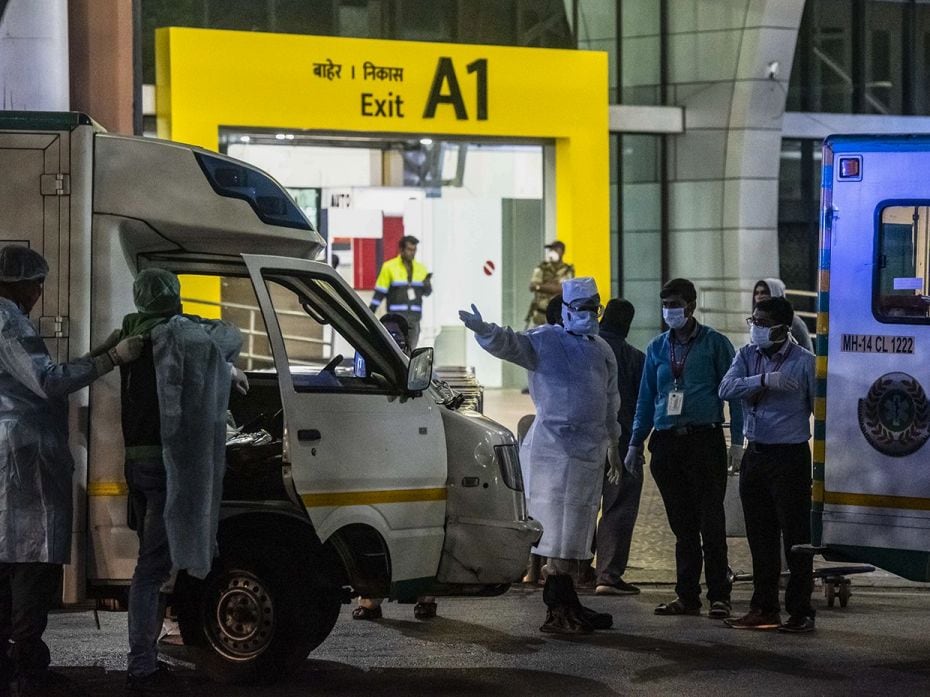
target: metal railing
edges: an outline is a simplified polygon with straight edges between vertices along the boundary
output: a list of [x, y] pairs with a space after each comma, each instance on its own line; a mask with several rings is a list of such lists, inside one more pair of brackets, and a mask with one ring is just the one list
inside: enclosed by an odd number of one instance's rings
[[[239, 358], [246, 361], [245, 370], [253, 370], [256, 362], [274, 366], [274, 359], [273, 355], [256, 352], [256, 338], [261, 337], [268, 341], [267, 334], [261, 312], [259, 307], [245, 304], [222, 301], [217, 302], [199, 299], [182, 297], [182, 302], [220, 308], [221, 312], [226, 309], [244, 311], [248, 313], [248, 328], [237, 325], [241, 333], [246, 336], [245, 350], [240, 351]], [[322, 360], [327, 360], [333, 356], [335, 334], [331, 327], [322, 326], [323, 338], [308, 337], [289, 334], [282, 334], [285, 344], [292, 342], [322, 346]], [[307, 318], [307, 313], [293, 310], [275, 310], [276, 316], [280, 317], [285, 316]], [[291, 365], [317, 365], [316, 362], [293, 358], [289, 354], [287, 362]]]
[[[732, 304], [736, 307], [721, 306], [708, 303], [707, 298], [708, 294], [744, 295], [752, 290], [720, 286], [702, 286], [699, 291], [697, 312], [701, 313], [702, 318], [707, 315], [722, 317], [725, 326], [730, 327], [731, 323], [735, 325], [737, 329], [742, 329], [742, 320], [750, 314], [751, 308], [743, 307], [740, 300]], [[817, 292], [793, 289], [786, 289], [785, 294], [789, 302], [793, 298], [817, 298]], [[813, 311], [795, 310], [795, 314], [804, 319], [816, 319], [817, 313]]]

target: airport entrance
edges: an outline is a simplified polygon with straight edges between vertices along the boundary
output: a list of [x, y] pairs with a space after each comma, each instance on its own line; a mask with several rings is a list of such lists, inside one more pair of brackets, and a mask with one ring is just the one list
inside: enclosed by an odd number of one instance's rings
[[[424, 302], [420, 345], [435, 345], [437, 365], [474, 365], [479, 382], [487, 386], [517, 386], [525, 380], [523, 371], [493, 359], [470, 341], [456, 314], [474, 301], [488, 320], [522, 329], [530, 302], [529, 279], [547, 241], [561, 238], [579, 275], [594, 275], [603, 289], [610, 287], [605, 56], [594, 52], [420, 43], [169, 28], [158, 32], [158, 135], [220, 151], [262, 167], [285, 185], [328, 241], [327, 258], [363, 297], [370, 296], [380, 264], [396, 255], [399, 238], [411, 234], [420, 240], [417, 257], [433, 274], [434, 294]], [[218, 296], [220, 288], [202, 290]]]

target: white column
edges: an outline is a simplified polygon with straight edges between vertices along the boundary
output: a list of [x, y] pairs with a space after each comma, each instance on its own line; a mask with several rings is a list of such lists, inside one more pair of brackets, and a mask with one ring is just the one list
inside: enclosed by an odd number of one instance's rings
[[67, 0], [10, 0], [0, 22], [0, 110], [37, 110], [64, 111], [69, 109], [68, 19]]

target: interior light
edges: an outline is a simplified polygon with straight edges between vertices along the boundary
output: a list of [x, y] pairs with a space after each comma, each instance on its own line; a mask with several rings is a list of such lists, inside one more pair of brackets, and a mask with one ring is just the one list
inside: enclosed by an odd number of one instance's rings
[[275, 135], [275, 139], [281, 141], [285, 140], [286, 139], [286, 135], [282, 133], [279, 133]]
[[239, 137], [240, 142], [246, 143], [250, 142], [251, 138], [247, 135], [243, 135]]
[[287, 133], [289, 134], [286, 134], [286, 139], [289, 140], [293, 140], [295, 136], [291, 133]]
[[427, 146], [432, 144], [433, 142], [434, 141], [430, 138], [421, 138], [419, 141], [421, 145]]

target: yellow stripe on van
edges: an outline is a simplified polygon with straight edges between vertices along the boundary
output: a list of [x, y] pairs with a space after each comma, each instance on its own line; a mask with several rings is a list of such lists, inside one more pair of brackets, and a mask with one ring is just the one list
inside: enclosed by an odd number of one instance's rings
[[822, 397], [815, 398], [813, 412], [815, 419], [821, 420], [825, 420], [826, 416], [826, 399]]
[[817, 480], [812, 481], [812, 489], [811, 496], [813, 502], [822, 503], [824, 496], [824, 485], [823, 481]]
[[128, 487], [126, 483], [121, 481], [96, 481], [88, 483], [88, 495], [93, 496], [123, 496], [128, 494]]
[[335, 492], [305, 494], [300, 497], [306, 507], [317, 507], [355, 505], [370, 505], [374, 504], [443, 501], [447, 499], [447, 490], [443, 487], [420, 489], [402, 489], [363, 491]]
[[930, 511], [930, 498], [925, 498], [838, 492], [824, 492], [824, 503], [830, 504], [862, 507]]
[[817, 356], [816, 361], [816, 370], [815, 374], [816, 378], [821, 379], [827, 379], [827, 365], [828, 365], [826, 356]]
[[814, 439], [813, 444], [813, 461], [819, 463], [825, 463], [825, 441], [822, 439]]

